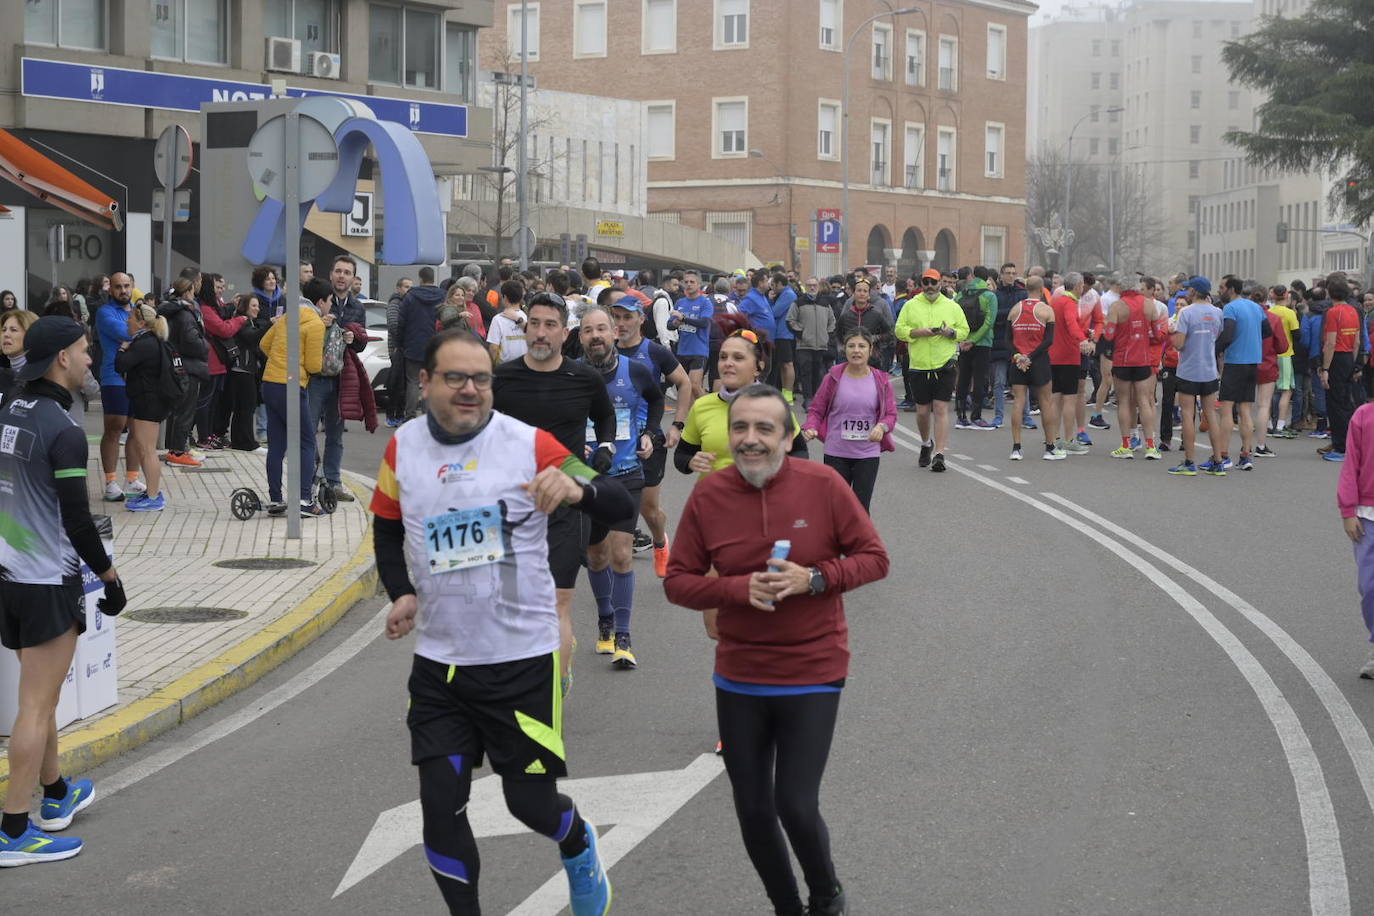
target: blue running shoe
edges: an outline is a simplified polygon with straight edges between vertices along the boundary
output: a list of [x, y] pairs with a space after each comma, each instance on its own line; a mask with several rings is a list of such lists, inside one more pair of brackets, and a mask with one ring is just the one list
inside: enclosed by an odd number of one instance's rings
[[588, 846], [582, 853], [570, 859], [562, 859], [568, 877], [570, 892], [570, 909], [572, 916], [605, 916], [610, 910], [612, 898], [612, 888], [598, 853], [596, 831], [590, 823], [585, 823]]
[[1221, 460], [1221, 470], [1229, 470], [1233, 468], [1233, 462], [1230, 457], [1226, 457]]
[[1341, 462], [1345, 460], [1345, 454], [1341, 452], [1337, 452], [1333, 450], [1322, 454], [1321, 457], [1323, 460], [1335, 462]]
[[1197, 466], [1193, 462], [1185, 461], [1174, 467], [1168, 469], [1168, 473], [1178, 476], [1196, 476], [1198, 472]]
[[88, 779], [68, 780], [68, 790], [66, 796], [60, 800], [44, 798], [41, 803], [37, 826], [44, 831], [55, 832], [67, 828], [71, 823], [76, 813], [82, 811], [94, 801], [95, 796], [92, 781]]
[[400, 426], [404, 423], [404, 419], [392, 417], [387, 419], [386, 424], [387, 428], [396, 428]]
[[71, 858], [80, 853], [83, 847], [83, 840], [73, 837], [54, 837], [47, 835], [30, 822], [24, 833], [19, 838], [12, 838], [0, 830], [0, 867], [16, 867], [31, 864], [59, 861]]
[[1094, 444], [1089, 435], [1085, 431], [1077, 433], [1076, 441], [1082, 445], [1091, 446]]
[[1138, 450], [1142, 444], [1140, 437], [1134, 435], [1130, 437], [1130, 448], [1133, 450]]
[[1023, 422], [1023, 429], [1039, 429], [1038, 425], [1032, 418], [1026, 417]]
[[1226, 471], [1222, 462], [1212, 459], [1197, 465], [1198, 470], [1214, 476], [1226, 476]]
[[155, 511], [161, 511], [166, 507], [165, 493], [159, 492], [158, 496], [150, 498], [145, 496], [136, 501], [131, 501], [125, 504], [128, 511], [148, 512]]

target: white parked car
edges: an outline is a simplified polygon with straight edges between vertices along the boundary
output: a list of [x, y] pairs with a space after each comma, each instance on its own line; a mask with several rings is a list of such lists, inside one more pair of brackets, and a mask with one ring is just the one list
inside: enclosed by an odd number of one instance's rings
[[365, 300], [366, 316], [366, 329], [370, 339], [361, 355], [364, 368], [380, 404], [386, 395], [386, 386], [390, 363], [386, 315], [387, 303], [375, 300]]

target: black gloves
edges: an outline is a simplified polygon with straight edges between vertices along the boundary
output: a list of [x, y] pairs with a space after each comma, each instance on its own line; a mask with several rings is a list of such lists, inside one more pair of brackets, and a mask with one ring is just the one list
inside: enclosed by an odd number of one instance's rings
[[614, 449], [608, 445], [603, 444], [598, 447], [593, 455], [591, 465], [593, 469], [600, 474], [605, 474], [609, 472], [611, 468], [614, 456]]
[[124, 588], [120, 579], [104, 583], [104, 597], [97, 600], [97, 607], [103, 613], [109, 616], [115, 616], [121, 613], [126, 606], [127, 600]]

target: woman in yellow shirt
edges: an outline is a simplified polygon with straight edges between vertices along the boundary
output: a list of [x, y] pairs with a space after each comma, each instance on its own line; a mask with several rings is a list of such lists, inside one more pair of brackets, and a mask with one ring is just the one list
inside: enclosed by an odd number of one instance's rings
[[[320, 304], [331, 298], [332, 290], [326, 281], [316, 277], [305, 284], [300, 305], [300, 361], [301, 371], [297, 395], [300, 403], [300, 460], [301, 474], [300, 509], [302, 517], [316, 517], [325, 514], [313, 499], [313, 481], [316, 456], [316, 424], [310, 411], [306, 388], [310, 378], [322, 369], [325, 328], [320, 316]], [[268, 443], [266, 461], [269, 495], [268, 515], [283, 516], [288, 507], [283, 498], [282, 467], [287, 447], [286, 434], [288, 339], [284, 313], [272, 319], [272, 325], [258, 345], [267, 359], [261, 389], [267, 416]]]

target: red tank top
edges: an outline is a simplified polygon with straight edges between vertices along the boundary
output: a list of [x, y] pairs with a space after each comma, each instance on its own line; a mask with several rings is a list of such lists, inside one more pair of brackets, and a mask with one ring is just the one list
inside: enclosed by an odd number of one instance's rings
[[1045, 324], [1035, 316], [1035, 302], [1024, 300], [1021, 304], [1020, 313], [1012, 324], [1012, 340], [1015, 353], [1028, 355], [1042, 344], [1044, 337]]
[[1151, 322], [1147, 318], [1145, 312], [1145, 301], [1142, 297], [1126, 295], [1122, 297], [1128, 308], [1128, 316], [1126, 321], [1118, 325], [1114, 338], [1113, 364], [1122, 367], [1139, 367], [1151, 365], [1150, 346], [1151, 342], [1150, 331]]

